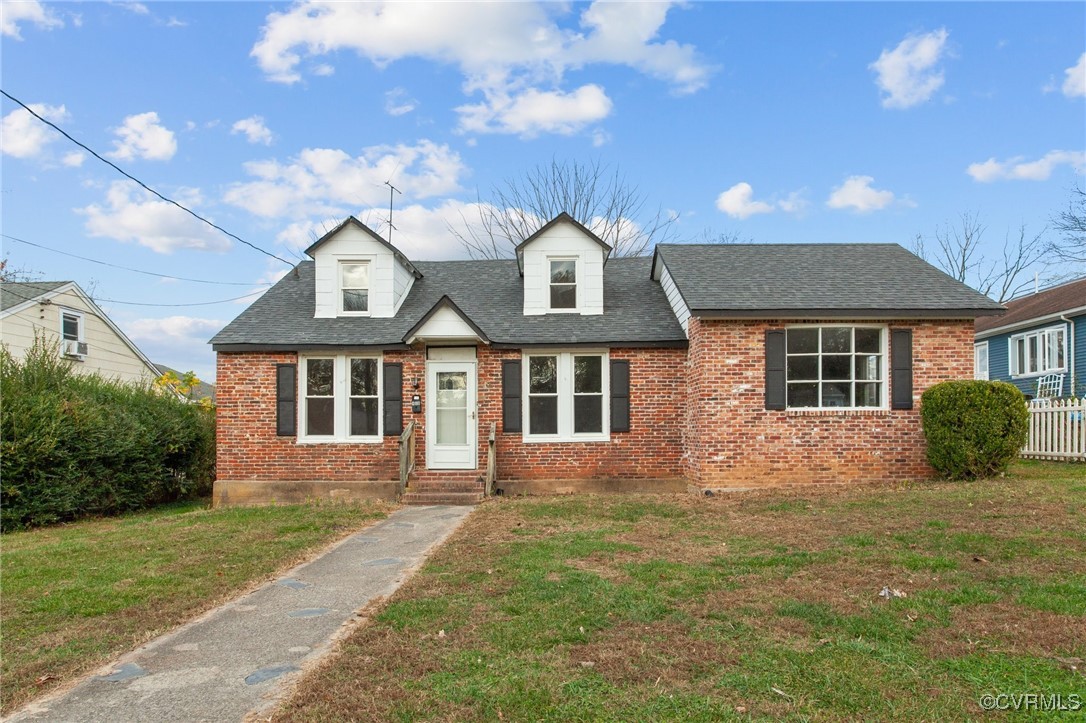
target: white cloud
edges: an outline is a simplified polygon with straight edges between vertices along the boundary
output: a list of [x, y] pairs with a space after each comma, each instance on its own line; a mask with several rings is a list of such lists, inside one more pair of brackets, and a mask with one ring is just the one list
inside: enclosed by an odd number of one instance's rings
[[233, 134], [243, 133], [249, 142], [255, 144], [260, 143], [266, 145], [271, 145], [273, 138], [273, 134], [266, 126], [263, 117], [255, 115], [238, 121], [233, 124], [231, 132]]
[[[42, 152], [47, 145], [60, 138], [58, 134], [24, 109], [19, 107], [0, 120], [0, 150], [4, 154], [19, 158], [28, 158], [36, 156]], [[63, 123], [71, 118], [64, 106], [51, 106], [44, 104], [29, 104], [30, 108], [43, 117], [55, 123]]]
[[342, 217], [330, 217], [324, 219], [316, 220], [305, 220], [292, 222], [282, 229], [276, 236], [276, 242], [295, 252], [302, 252], [316, 241], [343, 221]]
[[180, 28], [187, 27], [188, 23], [179, 19], [174, 16], [170, 16], [166, 22], [166, 26], [172, 28]]
[[121, 323], [122, 327], [128, 337], [154, 362], [182, 371], [193, 370], [202, 381], [213, 383], [215, 366], [214, 354], [207, 342], [228, 323], [222, 320], [176, 315], [162, 318], [139, 318]]
[[613, 104], [601, 87], [594, 84], [587, 84], [570, 93], [559, 91], [542, 91], [531, 87], [516, 95], [501, 91], [485, 91], [485, 103], [460, 106], [457, 110], [461, 117], [461, 129], [468, 132], [515, 134], [525, 138], [535, 137], [542, 133], [571, 135], [592, 124], [601, 121], [610, 114]]
[[113, 4], [137, 15], [150, 15], [150, 10], [146, 5], [140, 2], [114, 2]]
[[335, 67], [329, 64], [324, 63], [314, 66], [312, 71], [314, 75], [324, 77], [332, 76], [335, 72]]
[[0, 11], [0, 34], [18, 40], [22, 40], [19, 23], [24, 22], [29, 22], [41, 29], [48, 30], [55, 28], [63, 27], [63, 22], [38, 0], [20, 0], [10, 2], [5, 0]]
[[148, 160], [169, 160], [176, 153], [177, 145], [174, 133], [160, 124], [158, 114], [153, 111], [126, 117], [121, 127], [113, 129], [119, 139], [114, 141], [114, 151], [106, 155], [119, 160], [131, 160], [137, 158]]
[[809, 207], [810, 203], [804, 196], [806, 189], [790, 192], [785, 199], [778, 201], [777, 206], [786, 213], [797, 214], [801, 214]]
[[1064, 95], [1070, 98], [1079, 97], [1086, 97], [1086, 53], [1083, 53], [1075, 65], [1065, 70], [1066, 77], [1062, 86], [1062, 91]]
[[894, 201], [895, 197], [891, 191], [875, 189], [871, 185], [874, 180], [872, 176], [850, 176], [839, 186], [834, 188], [827, 202], [827, 206], [832, 209], [847, 209], [860, 213], [865, 213], [886, 208]]
[[[560, 87], [567, 71], [598, 63], [626, 66], [668, 83], [675, 93], [691, 93], [705, 87], [712, 69], [699, 58], [695, 47], [657, 39], [673, 3], [592, 4], [579, 15], [577, 28], [562, 27], [557, 20], [570, 14], [569, 5], [542, 3], [346, 3], [318, 1], [297, 3], [288, 10], [269, 14], [259, 39], [250, 52], [270, 80], [291, 84], [302, 80], [302, 60], [349, 49], [380, 67], [410, 56], [458, 67], [463, 75], [465, 94], [483, 93], [485, 102], [462, 107], [461, 130], [520, 134], [546, 132], [569, 133], [571, 127], [583, 127], [585, 113], [598, 121], [604, 106], [602, 88], [587, 85], [570, 93]], [[534, 110], [543, 115], [539, 118], [523, 117]]]
[[612, 138], [611, 134], [601, 128], [596, 128], [591, 132], [592, 143], [593, 147], [601, 147], [612, 141]]
[[75, 151], [65, 154], [62, 158], [62, 164], [68, 167], [81, 167], [86, 158], [86, 154], [81, 151]]
[[342, 150], [313, 148], [303, 150], [295, 157], [286, 162], [271, 160], [246, 163], [245, 170], [257, 180], [234, 184], [224, 196], [227, 202], [266, 218], [311, 218], [315, 215], [340, 217], [361, 206], [381, 206], [387, 204], [388, 190], [384, 182], [392, 177], [406, 200], [427, 198], [458, 191], [461, 176], [467, 171], [460, 157], [446, 145], [440, 145], [422, 139], [414, 145], [376, 146], [365, 148], [360, 156], [354, 157]]
[[400, 116], [411, 112], [416, 109], [418, 102], [407, 93], [405, 89], [397, 87], [385, 93], [385, 103], [384, 108], [386, 113], [392, 116]]
[[741, 181], [720, 194], [716, 201], [716, 207], [721, 211], [734, 218], [745, 219], [753, 215], [770, 213], [774, 210], [774, 206], [766, 202], [753, 200], [753, 190], [750, 184]]
[[[88, 234], [97, 237], [105, 237], [125, 242], [134, 242], [160, 253], [168, 254], [180, 249], [222, 252], [232, 247], [229, 238], [171, 204], [158, 199], [129, 181], [114, 181], [108, 189], [105, 206], [93, 204], [76, 211], [86, 217], [85, 227]], [[172, 195], [181, 203], [190, 207], [200, 204], [202, 197], [197, 189], [181, 189]]]
[[927, 101], [945, 83], [942, 69], [937, 67], [945, 54], [948, 31], [944, 28], [929, 33], [909, 35], [892, 50], [883, 50], [878, 59], [868, 66], [877, 73], [876, 83], [885, 95], [881, 101], [884, 108], [908, 108]]
[[1025, 161], [1021, 156], [998, 162], [994, 157], [986, 161], [971, 164], [965, 171], [976, 181], [986, 183], [1000, 180], [1029, 180], [1040, 181], [1047, 180], [1059, 166], [1068, 165], [1077, 173], [1086, 172], [1086, 152], [1076, 151], [1052, 150], [1036, 161]]

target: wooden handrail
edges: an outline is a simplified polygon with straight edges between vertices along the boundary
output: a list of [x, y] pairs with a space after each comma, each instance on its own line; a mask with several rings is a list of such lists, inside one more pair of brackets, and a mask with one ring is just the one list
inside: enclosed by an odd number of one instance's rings
[[496, 423], [491, 422], [488, 439], [487, 466], [485, 480], [485, 492], [486, 496], [491, 496], [493, 489], [493, 485], [496, 479], [497, 474], [496, 463]]
[[414, 470], [415, 458], [415, 422], [411, 421], [400, 435], [399, 442], [399, 460], [400, 492], [403, 493], [406, 488], [410, 473]]

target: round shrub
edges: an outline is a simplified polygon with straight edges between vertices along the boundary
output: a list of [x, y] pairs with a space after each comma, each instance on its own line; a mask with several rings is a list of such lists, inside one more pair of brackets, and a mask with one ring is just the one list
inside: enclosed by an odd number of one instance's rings
[[927, 442], [927, 457], [932, 466], [943, 476], [950, 479], [973, 479], [990, 477], [1004, 472], [1018, 456], [1027, 439], [1029, 414], [1026, 401], [1019, 389], [1009, 383], [996, 381], [948, 381], [933, 386], [923, 393], [921, 401], [921, 418]]

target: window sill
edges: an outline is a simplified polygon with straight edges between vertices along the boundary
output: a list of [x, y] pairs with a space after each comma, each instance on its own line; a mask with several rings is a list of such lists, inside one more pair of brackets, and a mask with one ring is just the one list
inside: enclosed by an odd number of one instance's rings
[[785, 410], [786, 416], [805, 417], [845, 417], [868, 416], [889, 416], [892, 410], [880, 408], [793, 408]]
[[296, 441], [298, 445], [324, 445], [337, 444], [341, 445], [352, 444], [378, 444], [382, 442], [384, 437], [378, 436], [373, 437], [362, 437], [340, 438], [335, 437], [315, 438], [297, 438]]
[[1067, 370], [1063, 368], [1027, 373], [1027, 374], [1010, 375], [1011, 379], [1016, 380], [1035, 379], [1042, 376], [1057, 374], [1066, 374]]
[[535, 444], [558, 443], [562, 444], [575, 443], [605, 443], [611, 441], [609, 435], [600, 435], [569, 437], [547, 436], [534, 436], [522, 435], [522, 441], [527, 444]]

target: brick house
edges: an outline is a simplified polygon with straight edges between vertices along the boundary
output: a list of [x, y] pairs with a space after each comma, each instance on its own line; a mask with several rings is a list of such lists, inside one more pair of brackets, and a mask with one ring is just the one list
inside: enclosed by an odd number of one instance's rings
[[608, 245], [564, 213], [519, 245], [515, 260], [414, 262], [352, 217], [306, 249], [309, 257], [213, 338], [218, 374], [218, 505], [313, 498], [394, 495], [399, 491], [401, 435], [414, 431], [414, 460], [405, 500], [424, 502], [478, 499], [492, 446], [497, 489], [506, 492], [613, 488], [705, 491], [775, 485], [906, 479], [930, 476], [917, 407], [920, 393], [940, 380], [971, 377], [974, 319], [1003, 312], [1001, 307], [893, 244], [787, 245], [659, 245], [651, 258], [611, 258]]

